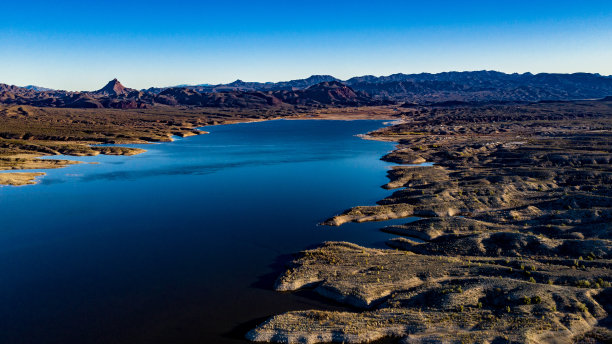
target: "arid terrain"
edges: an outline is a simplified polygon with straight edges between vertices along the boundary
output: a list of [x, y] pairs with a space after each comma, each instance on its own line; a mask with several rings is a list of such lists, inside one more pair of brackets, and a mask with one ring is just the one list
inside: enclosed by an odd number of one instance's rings
[[[171, 141], [172, 137], [205, 134], [199, 128], [208, 125], [276, 119], [392, 119], [395, 124], [367, 134], [367, 139], [397, 142], [396, 149], [381, 158], [397, 164], [388, 173], [390, 195], [375, 205], [357, 205], [323, 222], [331, 228], [346, 223], [417, 217], [402, 225], [382, 226], [381, 230], [398, 236], [388, 241], [389, 249], [375, 249], [344, 242], [328, 242], [298, 254], [274, 285], [276, 290], [286, 292], [307, 288], [334, 302], [345, 304], [348, 311], [298, 311], [275, 315], [246, 334], [249, 341], [302, 343], [331, 342], [362, 343], [381, 339], [407, 343], [607, 343], [611, 342], [612, 269], [612, 100], [465, 103], [461, 101], [412, 103], [406, 96], [398, 104], [375, 97], [332, 80], [314, 80], [321, 82], [295, 90], [232, 90], [228, 92], [207, 92], [193, 88], [172, 88], [143, 92], [125, 88], [116, 79], [97, 92], [63, 95], [54, 91], [5, 90], [0, 112], [0, 171], [0, 185], [33, 185], [45, 173], [20, 170], [59, 168], [77, 162], [38, 157], [60, 155], [134, 155], [145, 150], [101, 145]], [[80, 101], [74, 107], [65, 102], [75, 97]]]
[[565, 74], [543, 73], [508, 74], [494, 71], [458, 72], [404, 74], [400, 73], [378, 77], [370, 75], [355, 77], [343, 81], [330, 75], [314, 75], [307, 78], [280, 82], [247, 82], [239, 80], [226, 84], [210, 85], [184, 85], [168, 87], [154, 87], [138, 90], [124, 86], [116, 79], [110, 81], [99, 90], [78, 92], [58, 90], [34, 86], [19, 87], [0, 83], [0, 103], [18, 105], [66, 108], [103, 108], [136, 109], [151, 108], [159, 105], [176, 106], [191, 106], [215, 108], [239, 108], [244, 109], [279, 108], [290, 109], [294, 107], [359, 106], [386, 105], [397, 103], [434, 105], [439, 103], [508, 102], [533, 102], [549, 100], [598, 99], [612, 95], [612, 77], [598, 74], [582, 73]]
[[[383, 187], [396, 191], [376, 205], [357, 206], [329, 219], [324, 224], [336, 227], [348, 222], [378, 221], [415, 216], [420, 219], [402, 225], [382, 227], [383, 231], [399, 235], [388, 242], [389, 249], [372, 249], [345, 242], [329, 242], [299, 254], [277, 281], [274, 288], [284, 292], [309, 288], [329, 299], [349, 305], [356, 310], [344, 312], [311, 310], [291, 312], [275, 316], [248, 333], [247, 338], [256, 341], [309, 343], [322, 342], [360, 343], [391, 337], [405, 343], [609, 343], [612, 339], [610, 312], [612, 308], [612, 230], [612, 101], [580, 101], [525, 104], [439, 107], [415, 107], [402, 113], [403, 122], [368, 134], [373, 139], [398, 141], [398, 147], [382, 159], [399, 164], [388, 172], [389, 183]], [[434, 166], [418, 166], [424, 162]]]

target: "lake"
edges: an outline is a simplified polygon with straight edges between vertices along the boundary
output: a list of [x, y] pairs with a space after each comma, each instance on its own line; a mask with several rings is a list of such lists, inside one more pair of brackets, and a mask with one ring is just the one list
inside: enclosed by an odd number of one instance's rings
[[[317, 226], [319, 222], [351, 206], [371, 205], [391, 193], [379, 187], [387, 182], [386, 170], [391, 164], [378, 160], [395, 144], [361, 139], [355, 136], [384, 126], [382, 121], [277, 120], [273, 121], [206, 127], [210, 134], [180, 139], [170, 143], [129, 146], [147, 149], [146, 153], [132, 157], [118, 156], [72, 157], [67, 158], [98, 164], [80, 164], [46, 172], [39, 185], [0, 188], [0, 343], [244, 343], [243, 334], [270, 315], [292, 310], [318, 308], [336, 309], [341, 307], [316, 297], [312, 292], [280, 293], [272, 291], [273, 283], [291, 254], [328, 240], [343, 240], [380, 248], [391, 235], [378, 231], [382, 223], [347, 224], [337, 228]], [[404, 219], [385, 223], [402, 223]]]

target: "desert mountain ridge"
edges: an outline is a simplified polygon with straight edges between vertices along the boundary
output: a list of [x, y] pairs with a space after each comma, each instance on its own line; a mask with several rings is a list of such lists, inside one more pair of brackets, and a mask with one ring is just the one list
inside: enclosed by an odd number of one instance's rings
[[92, 108], [144, 108], [159, 105], [176, 106], [224, 107], [252, 108], [290, 106], [358, 106], [391, 104], [395, 103], [418, 104], [444, 103], [449, 105], [467, 102], [529, 102], [603, 98], [612, 95], [612, 76], [584, 73], [563, 74], [541, 73], [508, 74], [494, 71], [475, 71], [471, 72], [456, 72], [408, 74], [399, 73], [380, 77], [369, 75], [351, 78], [343, 81], [329, 75], [314, 75], [307, 78], [280, 82], [247, 82], [239, 80], [226, 84], [213, 85], [203, 84], [191, 86], [182, 86], [138, 90], [126, 87], [116, 78], [97, 91], [85, 92], [76, 92], [53, 90], [37, 86], [22, 87], [0, 84], [0, 103], [38, 106]]
[[27, 105], [44, 107], [85, 108], [116, 108], [125, 109], [146, 108], [154, 106], [183, 106], [206, 107], [241, 108], [260, 108], [302, 106], [314, 107], [331, 106], [350, 106], [381, 105], [393, 103], [384, 99], [376, 99], [363, 92], [357, 91], [348, 86], [337, 81], [326, 81], [303, 88], [292, 88], [288, 90], [263, 91], [255, 90], [232, 90], [208, 92], [188, 87], [176, 87], [163, 89], [158, 92], [140, 91], [123, 86], [117, 79], [113, 79], [102, 88], [94, 92], [41, 91], [10, 85], [0, 84], [0, 103], [19, 105]]

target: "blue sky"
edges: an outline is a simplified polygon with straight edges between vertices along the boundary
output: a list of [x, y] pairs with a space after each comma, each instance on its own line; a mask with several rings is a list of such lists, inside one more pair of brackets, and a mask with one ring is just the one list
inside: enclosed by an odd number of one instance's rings
[[225, 83], [239, 78], [246, 81], [279, 81], [306, 77], [313, 74], [330, 74], [342, 79], [365, 74], [379, 75], [460, 70], [497, 70], [505, 72], [590, 72], [612, 75], [612, 1], [473, 1], [213, 1], [41, 1], [10, 1], [2, 5], [3, 16], [0, 22], [0, 83], [23, 85], [32, 84], [68, 90], [91, 90], [100, 88], [107, 81], [116, 77], [126, 86], [136, 88], [182, 84]]

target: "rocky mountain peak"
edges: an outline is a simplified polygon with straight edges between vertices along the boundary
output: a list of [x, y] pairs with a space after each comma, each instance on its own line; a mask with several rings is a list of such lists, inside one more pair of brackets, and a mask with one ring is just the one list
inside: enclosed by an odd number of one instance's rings
[[115, 78], [107, 83], [103, 88], [93, 93], [99, 94], [110, 95], [118, 96], [116, 95], [124, 95], [128, 94], [132, 90], [124, 86]]

